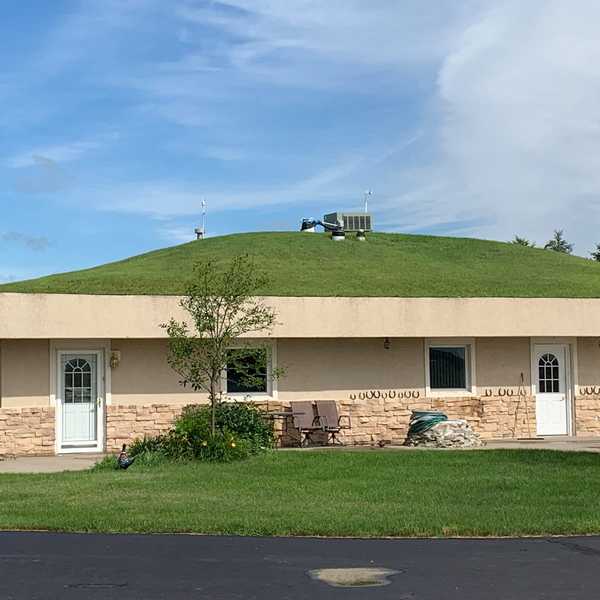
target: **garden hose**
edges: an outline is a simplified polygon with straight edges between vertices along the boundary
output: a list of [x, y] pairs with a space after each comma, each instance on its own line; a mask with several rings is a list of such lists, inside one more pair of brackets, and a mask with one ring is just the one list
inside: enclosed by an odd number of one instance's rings
[[422, 433], [430, 429], [437, 424], [448, 420], [447, 415], [441, 412], [431, 411], [412, 411], [411, 417], [409, 425], [408, 436]]

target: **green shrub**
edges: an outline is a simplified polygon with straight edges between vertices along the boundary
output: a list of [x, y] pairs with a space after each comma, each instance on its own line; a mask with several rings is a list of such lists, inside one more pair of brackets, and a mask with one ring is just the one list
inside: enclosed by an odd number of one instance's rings
[[113, 455], [108, 455], [103, 458], [92, 466], [90, 470], [93, 471], [98, 471], [115, 470], [118, 466], [117, 461], [117, 457]]
[[[129, 456], [135, 456], [134, 466], [143, 466], [152, 467], [163, 463], [170, 460], [161, 449], [149, 449], [148, 446], [156, 446], [155, 442], [150, 442], [150, 438], [142, 440], [137, 440], [130, 446], [133, 450]], [[91, 471], [119, 470], [117, 456], [114, 455], [104, 456], [104, 458], [93, 465]]]
[[214, 436], [210, 436], [199, 444], [194, 447], [194, 457], [200, 460], [212, 462], [230, 462], [244, 459], [258, 452], [253, 447], [250, 441], [242, 438], [237, 438], [229, 433], [219, 432]]
[[[218, 432], [230, 434], [238, 439], [248, 440], [255, 449], [270, 448], [274, 446], [275, 440], [272, 423], [266, 420], [262, 411], [253, 404], [234, 402], [232, 403], [219, 403], [216, 408], [216, 427]], [[211, 430], [211, 406], [197, 405], [187, 405], [175, 422], [174, 427], [175, 431], [194, 438], [198, 437], [205, 441]]]
[[206, 461], [226, 462], [244, 459], [274, 446], [275, 438], [272, 424], [265, 419], [261, 411], [255, 405], [244, 403], [220, 403], [216, 409], [216, 421], [217, 433], [213, 436], [211, 432], [211, 407], [203, 405], [190, 405], [185, 407], [169, 432], [159, 436], [135, 440], [129, 448], [129, 456], [159, 456], [163, 459], [187, 460], [196, 459]]
[[153, 437], [146, 437], [134, 441], [129, 447], [128, 452], [131, 457], [136, 457], [146, 454], [161, 454], [165, 457], [171, 459], [186, 459], [193, 458], [193, 454], [192, 447], [186, 435], [172, 430], [165, 434]]
[[168, 456], [164, 452], [160, 450], [156, 450], [152, 451], [144, 451], [139, 453], [135, 455], [135, 461], [133, 467], [153, 467], [164, 463], [170, 460]]

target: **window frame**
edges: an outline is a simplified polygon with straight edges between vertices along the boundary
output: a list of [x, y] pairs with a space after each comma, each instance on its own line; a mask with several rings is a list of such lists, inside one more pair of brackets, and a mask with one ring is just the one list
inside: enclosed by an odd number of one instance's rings
[[225, 368], [221, 375], [221, 387], [224, 401], [257, 400], [272, 400], [277, 399], [277, 380], [273, 378], [273, 373], [277, 366], [277, 345], [275, 341], [270, 341], [263, 344], [241, 343], [233, 345], [228, 348], [232, 350], [245, 348], [250, 349], [259, 349], [264, 348], [267, 353], [267, 392], [233, 392], [229, 393], [227, 390], [227, 372]]
[[[425, 370], [425, 388], [427, 397], [462, 397], [475, 396], [477, 393], [476, 380], [476, 346], [474, 338], [431, 338], [425, 340], [424, 348]], [[465, 371], [466, 388], [458, 388], [440, 389], [431, 387], [430, 358], [430, 350], [433, 348], [465, 348]]]

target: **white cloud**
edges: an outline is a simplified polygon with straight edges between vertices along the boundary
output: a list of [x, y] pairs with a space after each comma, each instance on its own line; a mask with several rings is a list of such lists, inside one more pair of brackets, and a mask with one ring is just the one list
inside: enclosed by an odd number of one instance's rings
[[[345, 198], [360, 205], [360, 195], [366, 186], [361, 182], [365, 170], [376, 170], [400, 153], [407, 151], [422, 135], [418, 133], [388, 146], [375, 148], [366, 147], [357, 152], [341, 157], [333, 163], [303, 178], [284, 184], [270, 184], [247, 186], [243, 189], [231, 187], [202, 186], [198, 184], [167, 180], [130, 182], [102, 187], [86, 192], [87, 198], [99, 209], [128, 213], [143, 214], [159, 219], [200, 214], [202, 198], [207, 198], [211, 212], [217, 212], [275, 205], [287, 205], [295, 203], [302, 205], [333, 201]], [[230, 160], [235, 159], [227, 153], [221, 159]]]
[[[356, 197], [366, 186], [375, 188], [373, 207], [382, 223], [405, 230], [443, 230], [506, 239], [517, 233], [544, 242], [556, 227], [564, 228], [582, 254], [597, 240], [600, 221], [600, 77], [597, 66], [600, 60], [600, 4], [594, 0], [464, 0], [460, 2], [369, 0], [236, 0], [168, 3], [112, 1], [71, 20], [50, 39], [44, 59], [52, 73], [105, 47], [104, 43], [159, 18], [164, 32], [171, 28], [180, 45], [163, 58], [120, 64], [108, 50], [90, 76], [133, 92], [140, 108], [169, 122], [214, 133], [203, 138], [204, 154], [227, 161], [245, 160], [249, 146], [258, 155], [265, 149], [253, 144], [252, 128], [244, 129], [244, 119], [255, 118], [230, 99], [253, 99], [258, 92], [269, 108], [287, 100], [282, 88], [309, 95], [328, 88], [342, 88], [351, 102], [355, 94], [395, 94], [400, 87], [428, 118], [415, 124], [408, 153], [402, 145], [407, 131], [390, 131], [377, 148], [371, 143], [365, 153], [362, 140], [350, 140], [346, 155], [322, 159], [326, 166], [315, 173], [289, 175], [287, 184], [269, 176], [268, 165], [262, 167], [262, 183], [215, 184], [208, 188], [199, 182], [150, 180], [106, 186], [89, 195], [101, 209], [149, 214], [160, 218], [198, 213], [201, 196], [208, 196], [212, 210]], [[12, 168], [35, 164], [37, 155], [59, 163], [75, 160], [95, 149], [95, 138], [21, 151], [6, 160]], [[374, 92], [364, 82], [376, 83]], [[87, 29], [96, 32], [87, 40]]]
[[493, 237], [508, 238], [517, 232], [542, 242], [549, 238], [553, 228], [565, 228], [567, 234], [579, 244], [576, 250], [583, 254], [598, 237], [600, 185], [600, 80], [596, 66], [600, 60], [600, 42], [596, 25], [600, 20], [600, 3], [584, 0], [575, 4], [560, 0], [532, 0], [527, 3], [511, 0], [499, 4], [463, 33], [454, 50], [446, 57], [439, 75], [439, 94], [444, 118], [440, 138], [442, 157], [439, 165], [446, 183], [446, 191], [457, 204], [455, 212], [466, 210], [492, 222], [482, 231]]
[[4, 160], [5, 167], [14, 168], [23, 168], [38, 165], [40, 161], [57, 164], [79, 160], [86, 154], [90, 152], [98, 149], [115, 140], [119, 137], [117, 133], [110, 133], [101, 135], [91, 139], [79, 140], [53, 145], [39, 147], [20, 152]]
[[210, 25], [236, 36], [239, 41], [232, 45], [237, 64], [246, 66], [272, 52], [288, 48], [314, 52], [324, 57], [359, 64], [397, 66], [402, 63], [413, 65], [417, 62], [436, 60], [443, 57], [458, 26], [480, 6], [479, 0], [465, 0], [461, 3], [431, 0], [425, 8], [421, 2], [394, 2], [376, 0], [366, 3], [362, 0], [285, 0], [228, 0], [198, 6], [184, 5], [177, 13], [185, 20], [205, 25]]

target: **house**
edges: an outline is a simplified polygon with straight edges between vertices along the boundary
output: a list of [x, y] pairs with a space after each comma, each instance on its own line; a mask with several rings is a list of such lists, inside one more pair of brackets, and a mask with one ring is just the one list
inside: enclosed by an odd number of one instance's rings
[[193, 263], [200, 258], [223, 261], [246, 251], [272, 275], [272, 282], [261, 293], [277, 313], [277, 323], [266, 342], [268, 364], [284, 368], [285, 374], [277, 380], [267, 377], [248, 390], [230, 373], [223, 383], [228, 398], [250, 399], [277, 407], [299, 399], [334, 399], [352, 418], [352, 428], [344, 433], [346, 443], [403, 442], [411, 409], [438, 409], [467, 420], [485, 438], [600, 435], [600, 264], [543, 250], [481, 240], [371, 233], [365, 241], [331, 242], [325, 233], [260, 233], [225, 236], [197, 241], [87, 270], [0, 286], [0, 454], [42, 454], [112, 450], [136, 437], [163, 432], [185, 404], [207, 401], [206, 396], [183, 388], [167, 363], [167, 341], [160, 325], [172, 317], [185, 318], [178, 302]]

